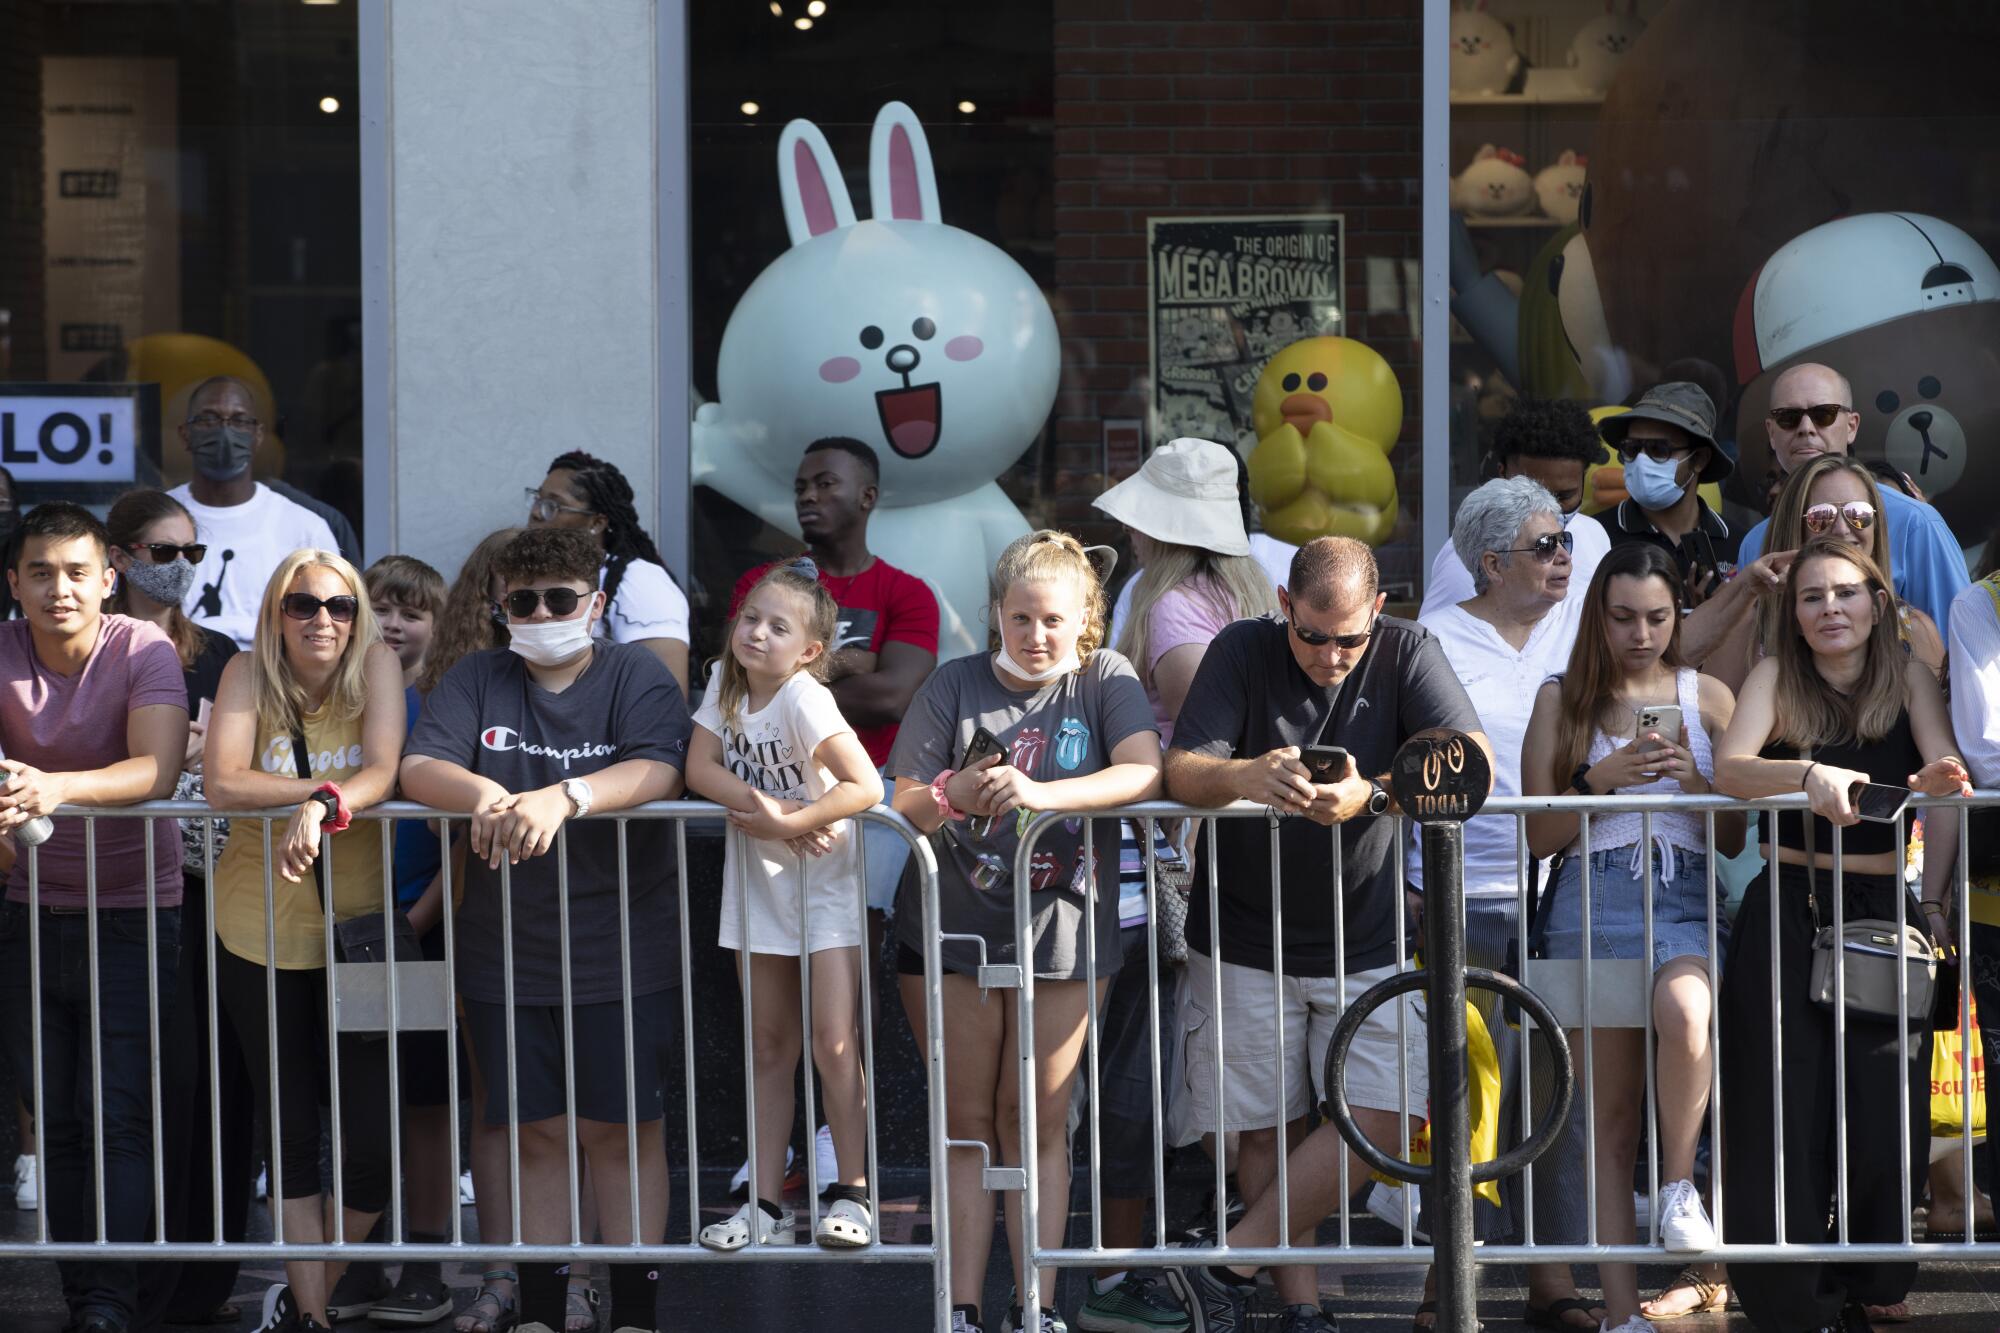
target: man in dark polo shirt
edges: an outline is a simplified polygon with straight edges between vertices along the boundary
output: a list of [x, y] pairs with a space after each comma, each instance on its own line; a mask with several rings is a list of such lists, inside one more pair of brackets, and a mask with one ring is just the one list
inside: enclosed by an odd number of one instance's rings
[[[1440, 726], [1466, 731], [1491, 753], [1474, 708], [1434, 637], [1414, 622], [1383, 616], [1373, 553], [1351, 538], [1319, 538], [1299, 548], [1279, 600], [1284, 619], [1241, 620], [1221, 631], [1204, 656], [1177, 720], [1165, 774], [1172, 799], [1212, 807], [1247, 799], [1289, 816], [1280, 825], [1283, 982], [1274, 983], [1272, 840], [1264, 820], [1217, 820], [1219, 940], [1211, 938], [1207, 875], [1198, 871], [1187, 923], [1189, 962], [1180, 1015], [1186, 1053], [1181, 1075], [1190, 1112], [1185, 1141], [1217, 1128], [1242, 1131], [1237, 1178], [1251, 1209], [1229, 1233], [1228, 1244], [1266, 1246], [1277, 1242], [1276, 1168], [1281, 1120], [1296, 1135], [1320, 1099], [1325, 1051], [1345, 1004], [1399, 969], [1417, 935], [1404, 921], [1404, 887], [1397, 871], [1394, 802], [1383, 781], [1397, 749], [1417, 731]], [[1357, 1122], [1378, 1144], [1397, 1145], [1405, 1105], [1414, 1129], [1423, 1117], [1427, 1091], [1423, 1018], [1406, 996], [1402, 1032], [1394, 1003], [1377, 1009], [1361, 1029], [1347, 1061], [1347, 1094]], [[1337, 1201], [1340, 1138], [1324, 1123], [1288, 1155], [1292, 1240], [1305, 1246]], [[1238, 1271], [1193, 1269], [1168, 1272], [1197, 1329], [1231, 1333], [1240, 1326], [1251, 1280]], [[1273, 1274], [1283, 1304], [1317, 1312], [1317, 1277], [1311, 1267], [1288, 1267]], [[1351, 757], [1343, 777], [1320, 784], [1301, 760], [1301, 746], [1343, 746]], [[1282, 993], [1284, 1044], [1277, 1050], [1275, 995]], [[1364, 1181], [1368, 1167], [1354, 1157], [1348, 1180]], [[1339, 829], [1339, 881], [1329, 827]], [[1216, 1106], [1217, 1064], [1221, 1063], [1223, 1105]]]
[[1682, 612], [1681, 653], [1688, 664], [1699, 667], [1755, 607], [1757, 585], [1777, 586], [1790, 556], [1761, 559], [1741, 576], [1723, 554], [1729, 550], [1729, 526], [1698, 494], [1699, 485], [1725, 480], [1733, 470], [1733, 462], [1714, 440], [1715, 406], [1701, 386], [1680, 380], [1649, 388], [1631, 411], [1604, 419], [1598, 430], [1619, 455], [1629, 499], [1597, 515], [1613, 545], [1640, 541], [1658, 546], [1672, 557], [1680, 573]]

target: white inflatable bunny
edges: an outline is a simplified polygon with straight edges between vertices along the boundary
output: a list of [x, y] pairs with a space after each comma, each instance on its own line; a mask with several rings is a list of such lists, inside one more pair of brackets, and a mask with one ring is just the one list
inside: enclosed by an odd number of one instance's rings
[[1582, 92], [1600, 95], [1607, 92], [1620, 64], [1645, 29], [1645, 23], [1636, 16], [1636, 0], [1627, 0], [1625, 14], [1616, 13], [1616, 0], [1606, 0], [1605, 13], [1584, 23], [1571, 43], [1568, 60], [1576, 87]]
[[1476, 0], [1476, 4], [1452, 12], [1449, 26], [1450, 54], [1450, 91], [1455, 93], [1500, 94], [1508, 89], [1522, 63], [1508, 28], [1486, 11], [1487, 0]]
[[879, 501], [868, 526], [869, 549], [889, 563], [929, 581], [941, 600], [941, 660], [985, 648], [988, 575], [1005, 544], [1029, 529], [1024, 517], [994, 482], [1033, 442], [1051, 412], [1060, 372], [1059, 337], [1051, 309], [1030, 276], [995, 245], [942, 221], [927, 138], [912, 108], [896, 101], [881, 107], [874, 124], [868, 161], [872, 218], [858, 221], [832, 151], [818, 127], [801, 119], [787, 124], [777, 145], [780, 188], [791, 245], [758, 276], [731, 313], [718, 356], [718, 401], [700, 406], [692, 430], [693, 477], [775, 525], [797, 534], [792, 498], [794, 471], [808, 442], [842, 434], [867, 442], [881, 465]]
[[1463, 213], [1485, 217], [1511, 216], [1529, 211], [1534, 197], [1533, 183], [1525, 168], [1525, 159], [1515, 151], [1485, 143], [1453, 184], [1453, 205]]
[[1564, 150], [1556, 161], [1543, 168], [1533, 179], [1534, 192], [1542, 211], [1557, 222], [1567, 225], [1577, 221], [1586, 184], [1587, 158], [1569, 150]]

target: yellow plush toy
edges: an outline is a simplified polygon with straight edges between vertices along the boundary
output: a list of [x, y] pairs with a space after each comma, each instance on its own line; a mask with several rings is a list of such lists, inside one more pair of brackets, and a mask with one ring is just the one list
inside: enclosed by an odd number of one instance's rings
[[1378, 547], [1392, 536], [1399, 512], [1396, 478], [1388, 457], [1399, 437], [1403, 410], [1401, 387], [1385, 359], [1365, 344], [1343, 337], [1319, 336], [1290, 344], [1273, 357], [1255, 385], [1251, 416], [1260, 441], [1248, 459], [1250, 494], [1262, 511], [1265, 530], [1286, 543], [1301, 544], [1321, 535], [1349, 536]]

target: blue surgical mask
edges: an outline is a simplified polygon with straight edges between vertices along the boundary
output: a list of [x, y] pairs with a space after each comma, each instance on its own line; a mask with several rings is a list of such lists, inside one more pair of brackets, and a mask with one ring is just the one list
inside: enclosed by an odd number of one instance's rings
[[1681, 459], [1658, 461], [1640, 452], [1623, 468], [1625, 488], [1633, 500], [1646, 510], [1657, 512], [1671, 508], [1687, 490], [1687, 485], [1677, 480]]

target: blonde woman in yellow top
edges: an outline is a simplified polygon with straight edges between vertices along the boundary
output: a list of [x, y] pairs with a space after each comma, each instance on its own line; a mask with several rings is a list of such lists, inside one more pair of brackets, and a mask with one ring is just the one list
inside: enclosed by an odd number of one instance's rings
[[[327, 1240], [319, 1173], [320, 1109], [329, 1099], [326, 945], [317, 864], [335, 838], [323, 829], [392, 795], [406, 723], [400, 664], [380, 637], [360, 575], [336, 553], [301, 548], [282, 561], [263, 593], [253, 651], [231, 659], [222, 676], [206, 743], [206, 792], [211, 805], [225, 809], [292, 807], [289, 820], [271, 823], [267, 932], [265, 836], [243, 822], [216, 866], [217, 995], [236, 1030], [266, 1123], [270, 1117], [272, 1028], [275, 1032], [281, 1160], [271, 1173], [288, 1243]], [[338, 1044], [346, 1238], [364, 1239], [389, 1198], [388, 1043], [344, 1034]], [[260, 1328], [330, 1329], [326, 1299], [343, 1263], [287, 1262], [287, 1283], [267, 1291]], [[330, 858], [334, 915], [341, 920], [382, 909], [383, 889], [379, 831], [367, 823]], [[267, 1012], [267, 985], [275, 983], [275, 1012]], [[301, 776], [298, 749], [302, 739], [307, 776]]]

